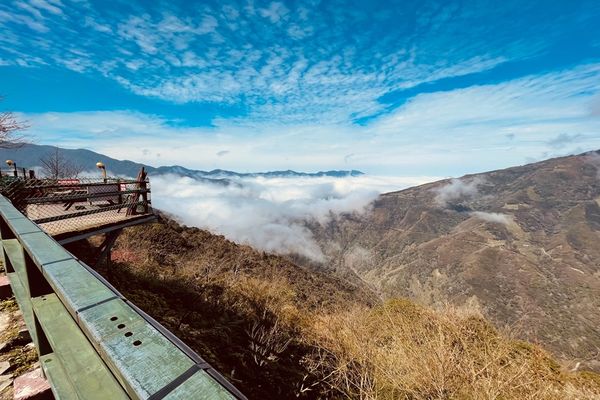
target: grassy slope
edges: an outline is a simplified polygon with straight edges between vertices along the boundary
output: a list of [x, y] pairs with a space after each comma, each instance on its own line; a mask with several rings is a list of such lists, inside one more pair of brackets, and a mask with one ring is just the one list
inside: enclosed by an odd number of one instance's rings
[[[182, 227], [166, 219], [161, 223], [127, 230], [118, 241], [113, 256], [114, 263], [111, 271], [99, 270], [122, 292], [186, 342], [251, 398], [390, 398], [422, 399], [437, 398], [599, 398], [600, 386], [596, 374], [568, 374], [545, 352], [537, 346], [508, 339], [499, 333], [479, 315], [459, 310], [435, 312], [406, 301], [377, 302], [369, 291], [323, 273], [299, 267], [284, 258], [259, 252], [199, 229]], [[94, 252], [92, 248], [81, 247], [70, 249], [84, 260]]]

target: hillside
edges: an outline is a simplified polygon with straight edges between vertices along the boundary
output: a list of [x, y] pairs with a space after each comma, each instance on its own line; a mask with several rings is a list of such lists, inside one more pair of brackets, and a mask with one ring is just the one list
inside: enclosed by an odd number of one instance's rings
[[[325, 273], [301, 267], [281, 257], [263, 253], [202, 230], [182, 226], [167, 218], [162, 218], [159, 223], [125, 230], [114, 249], [112, 268], [100, 267], [99, 271], [128, 298], [141, 307], [183, 340], [220, 371], [251, 399], [404, 399], [423, 400], [435, 398], [514, 398], [556, 400], [568, 398], [595, 399], [600, 395], [600, 377], [594, 374], [566, 372], [550, 355], [537, 346], [511, 339], [499, 333], [473, 309], [446, 308], [436, 311], [402, 300], [392, 300], [381, 304], [368, 290]], [[68, 246], [71, 251], [91, 263], [101, 238], [96, 238], [94, 242]]]
[[[282, 257], [257, 251], [248, 246], [238, 245], [220, 236], [195, 228], [184, 227], [166, 217], [162, 217], [160, 223], [126, 229], [117, 241], [113, 254], [113, 269], [100, 268], [100, 272], [127, 297], [150, 314], [193, 348], [251, 398], [293, 398], [309, 372], [302, 362], [311, 349], [301, 338], [300, 332], [313, 313], [354, 305], [368, 306], [376, 301], [372, 293], [362, 288], [331, 276], [296, 265]], [[97, 245], [78, 242], [66, 247], [92, 266], [98, 250], [90, 246]]]
[[[195, 170], [176, 165], [155, 167], [127, 160], [118, 160], [99, 153], [84, 149], [59, 149], [65, 158], [74, 164], [82, 167], [83, 171], [96, 171], [96, 163], [101, 160], [107, 167], [107, 171], [111, 176], [136, 177], [141, 167], [145, 167], [150, 175], [174, 174], [204, 181], [222, 181], [231, 178], [260, 177], [318, 177], [327, 176], [334, 177], [357, 176], [362, 175], [362, 172], [354, 170], [347, 171], [341, 170], [320, 171], [312, 173], [292, 171], [292, 170], [249, 173], [241, 173], [219, 169], [209, 171]], [[33, 168], [41, 165], [40, 160], [55, 150], [54, 146], [27, 144], [20, 148], [6, 149], [0, 148], [0, 160], [12, 159], [16, 161], [19, 167]]]
[[600, 155], [596, 153], [560, 158], [508, 169], [466, 176], [456, 180], [446, 180], [383, 195], [374, 203], [371, 211], [364, 215], [345, 215], [335, 218], [325, 226], [314, 223], [311, 228], [333, 267], [341, 274], [355, 274], [385, 297], [408, 297], [421, 303], [438, 307], [447, 302], [454, 304], [478, 304], [485, 315], [498, 326], [509, 325], [520, 337], [540, 343], [562, 358], [582, 361], [581, 367], [600, 369], [600, 177]]

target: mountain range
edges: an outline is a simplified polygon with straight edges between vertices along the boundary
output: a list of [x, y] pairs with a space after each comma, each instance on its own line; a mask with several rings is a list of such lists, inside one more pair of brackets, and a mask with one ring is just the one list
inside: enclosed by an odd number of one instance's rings
[[[300, 172], [290, 170], [249, 173], [241, 173], [219, 169], [209, 171], [195, 170], [176, 165], [155, 167], [127, 160], [118, 160], [87, 149], [70, 149], [58, 148], [63, 157], [81, 168], [84, 172], [96, 171], [96, 163], [101, 160], [106, 166], [107, 171], [111, 176], [130, 177], [136, 177], [141, 167], [145, 167], [149, 175], [155, 175], [174, 174], [200, 180], [221, 180], [235, 178], [260, 177], [274, 178], [285, 177], [342, 177], [363, 175], [362, 171], [352, 170], [339, 170], [319, 171], [314, 173]], [[40, 160], [55, 152], [58, 147], [45, 145], [28, 144], [16, 149], [0, 149], [0, 159], [11, 159], [15, 161], [18, 167], [35, 168], [41, 165]]]
[[345, 214], [334, 217], [328, 224], [308, 223], [328, 260], [327, 264], [341, 274], [356, 276], [385, 298], [406, 297], [438, 308], [447, 303], [457, 305], [474, 304], [499, 327], [509, 326], [519, 337], [540, 343], [564, 359], [579, 360], [582, 366], [600, 370], [600, 336], [600, 151], [559, 158], [518, 167], [444, 180], [382, 195], [374, 202], [370, 211], [364, 214]]

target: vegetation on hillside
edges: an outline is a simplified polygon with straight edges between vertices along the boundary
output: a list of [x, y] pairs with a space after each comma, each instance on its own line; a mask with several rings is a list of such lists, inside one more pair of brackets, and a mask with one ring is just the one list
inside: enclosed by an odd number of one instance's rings
[[407, 300], [394, 299], [373, 308], [355, 307], [347, 311], [317, 316], [307, 334], [317, 351], [310, 358], [314, 374], [323, 377], [335, 393], [345, 398], [369, 399], [597, 399], [600, 395], [600, 376], [592, 373], [573, 374], [562, 371], [560, 366], [548, 353], [538, 346], [518, 340], [512, 340], [501, 334], [476, 311], [452, 308], [436, 311], [419, 306]]
[[363, 214], [344, 214], [333, 217], [327, 224], [311, 223], [311, 231], [327, 257], [329, 265], [336, 267], [338, 273], [345, 271], [357, 274], [386, 298], [406, 297], [433, 308], [448, 301], [457, 306], [476, 297], [486, 318], [498, 326], [511, 326], [518, 330], [521, 339], [539, 342], [561, 360], [576, 360], [582, 367], [600, 372], [600, 262], [600, 151], [580, 155], [558, 158], [517, 167], [431, 183], [381, 195], [374, 203], [371, 211]]
[[[299, 267], [285, 258], [259, 252], [199, 229], [182, 227], [164, 218], [160, 223], [126, 230], [117, 242], [111, 270], [100, 268], [101, 272], [124, 294], [181, 338], [252, 399], [308, 398], [407, 399], [525, 399], [600, 398], [600, 378], [592, 373], [566, 373], [545, 351], [534, 345], [510, 339], [498, 332], [476, 312], [449, 308], [442, 311], [433, 311], [404, 300], [378, 301], [369, 291], [324, 273]], [[93, 249], [71, 247], [72, 251], [82, 258], [93, 254]]]

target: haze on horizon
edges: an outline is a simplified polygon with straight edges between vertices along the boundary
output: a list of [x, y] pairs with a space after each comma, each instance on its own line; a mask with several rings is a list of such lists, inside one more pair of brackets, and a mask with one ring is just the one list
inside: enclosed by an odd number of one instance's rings
[[388, 1], [353, 2], [333, 1], [178, 1], [158, 4], [150, 1], [12, 0], [0, 3], [0, 92], [5, 98], [0, 108], [13, 110], [30, 123], [29, 135], [35, 143], [90, 149], [121, 159], [128, 159], [157, 166], [176, 164], [199, 169], [221, 168], [240, 171], [357, 169], [373, 175], [406, 176], [456, 176], [600, 148], [600, 8], [595, 1], [478, 2]]

